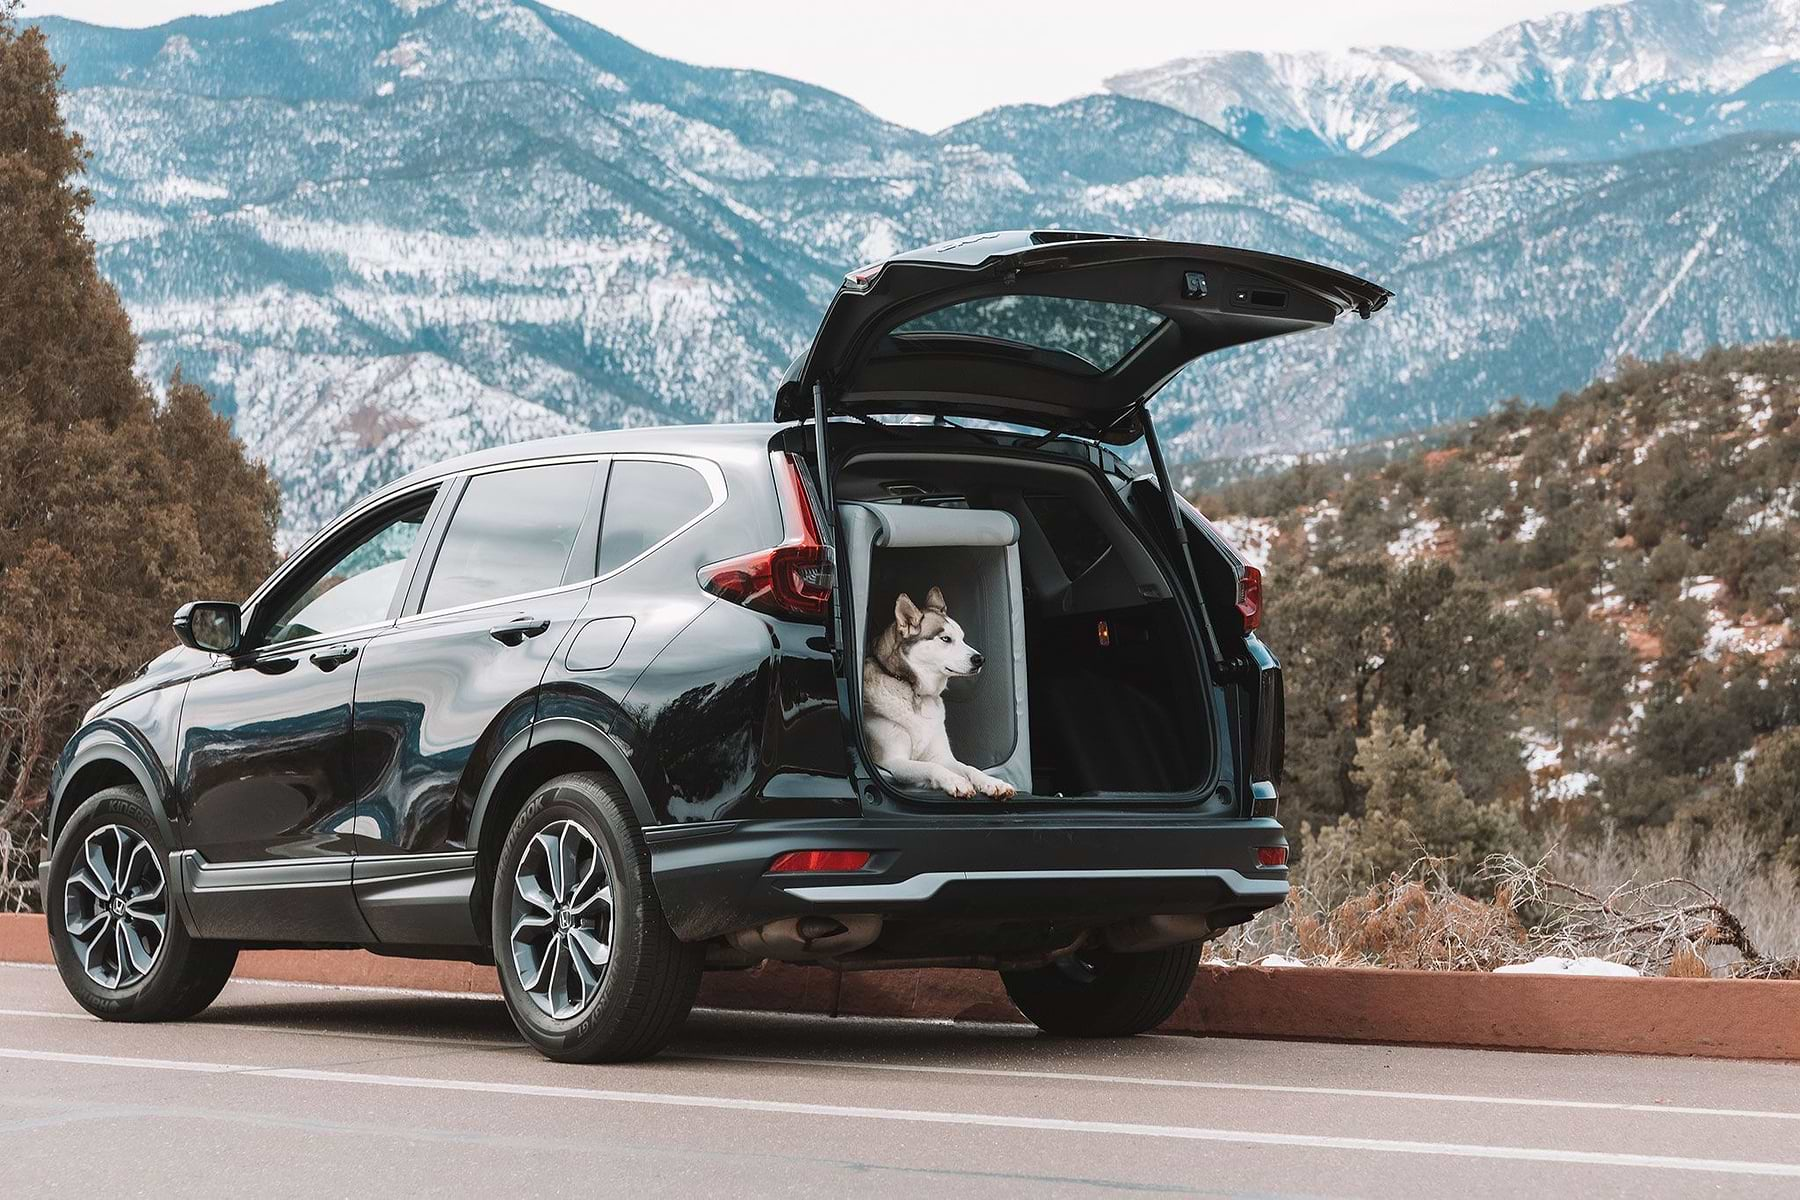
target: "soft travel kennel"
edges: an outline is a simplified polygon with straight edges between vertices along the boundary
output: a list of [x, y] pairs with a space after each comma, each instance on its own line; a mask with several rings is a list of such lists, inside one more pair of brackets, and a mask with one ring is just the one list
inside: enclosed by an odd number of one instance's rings
[[942, 588], [949, 612], [989, 662], [979, 677], [951, 680], [945, 696], [950, 743], [958, 758], [1041, 798], [1127, 793], [1179, 796], [1201, 785], [1214, 747], [1196, 649], [1165, 572], [1138, 532], [1137, 497], [1082, 464], [1000, 454], [908, 452], [884, 447], [847, 454], [836, 481], [840, 520], [840, 567], [849, 582], [857, 663], [891, 620], [901, 591], [921, 604], [932, 586]]
[[962, 626], [967, 642], [987, 658], [978, 676], [951, 679], [944, 696], [949, 739], [959, 760], [995, 775], [1023, 793], [1031, 790], [1028, 690], [1017, 521], [1007, 512], [885, 503], [850, 503], [839, 506], [843, 548], [859, 610], [854, 661], [863, 662], [873, 641], [894, 619], [895, 601], [903, 592], [922, 605], [933, 586], [942, 589], [950, 615]]

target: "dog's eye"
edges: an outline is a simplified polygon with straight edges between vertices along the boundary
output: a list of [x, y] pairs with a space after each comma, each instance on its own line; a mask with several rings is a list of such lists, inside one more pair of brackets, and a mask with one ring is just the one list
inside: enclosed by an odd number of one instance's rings
[[940, 640], [946, 643], [951, 643], [954, 639], [948, 635], [940, 636]]

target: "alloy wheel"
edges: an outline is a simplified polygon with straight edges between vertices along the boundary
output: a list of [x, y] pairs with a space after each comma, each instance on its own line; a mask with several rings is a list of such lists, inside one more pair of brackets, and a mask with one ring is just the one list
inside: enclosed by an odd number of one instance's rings
[[109, 824], [87, 835], [64, 886], [64, 923], [69, 939], [86, 975], [97, 984], [113, 990], [128, 987], [147, 977], [165, 945], [169, 915], [166, 876], [160, 854], [141, 834], [122, 824]]
[[510, 950], [521, 986], [540, 1010], [552, 1019], [563, 1020], [577, 1016], [596, 999], [609, 961], [613, 935], [612, 893], [603, 855], [593, 835], [573, 820], [560, 820], [537, 832], [527, 845], [514, 876], [511, 918]]

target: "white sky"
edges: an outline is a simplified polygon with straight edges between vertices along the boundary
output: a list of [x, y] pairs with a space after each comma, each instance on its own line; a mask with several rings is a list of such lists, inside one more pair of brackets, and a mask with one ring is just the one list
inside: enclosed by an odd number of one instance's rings
[[[1309, 0], [1141, 0], [1112, 5], [1100, 0], [909, 0], [905, 3], [829, 0], [560, 0], [555, 4], [658, 54], [701, 64], [761, 69], [815, 83], [852, 97], [885, 118], [930, 132], [1007, 102], [1052, 103], [1096, 91], [1106, 75], [1212, 49], [1296, 50], [1386, 44], [1441, 49], [1469, 44], [1509, 23], [1555, 12], [1595, 7], [1601, 0]], [[25, 0], [26, 17], [54, 13], [108, 25], [148, 26], [191, 13], [220, 13], [256, 6], [241, 0]]]

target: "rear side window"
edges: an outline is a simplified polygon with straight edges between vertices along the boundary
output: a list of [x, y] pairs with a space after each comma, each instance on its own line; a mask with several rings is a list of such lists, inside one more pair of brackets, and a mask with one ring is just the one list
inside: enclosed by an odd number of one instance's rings
[[423, 599], [422, 612], [437, 611], [556, 587], [564, 583], [565, 571], [586, 510], [596, 465], [589, 461], [518, 468], [475, 475], [469, 480], [442, 543]]
[[603, 575], [623, 566], [705, 512], [712, 504], [712, 492], [705, 478], [696, 470], [674, 463], [628, 459], [613, 461], [601, 527], [598, 573]]

